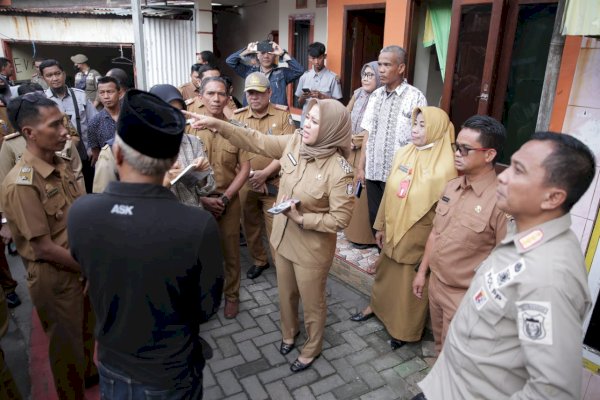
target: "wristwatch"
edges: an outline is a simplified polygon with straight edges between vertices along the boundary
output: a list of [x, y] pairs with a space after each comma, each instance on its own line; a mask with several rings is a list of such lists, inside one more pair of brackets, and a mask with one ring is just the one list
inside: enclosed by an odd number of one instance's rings
[[220, 199], [225, 207], [227, 207], [230, 201], [230, 199], [224, 194], [222, 195], [221, 195]]
[[282, 59], [287, 53], [288, 55], [288, 51], [285, 49], [283, 49], [283, 51], [281, 55]]

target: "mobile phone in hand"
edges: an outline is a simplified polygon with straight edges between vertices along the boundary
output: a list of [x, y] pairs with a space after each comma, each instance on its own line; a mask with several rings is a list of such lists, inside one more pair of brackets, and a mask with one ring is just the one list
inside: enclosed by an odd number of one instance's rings
[[354, 192], [355, 197], [360, 198], [362, 191], [363, 188], [361, 180], [360, 182], [359, 180], [356, 186], [355, 193]]
[[305, 93], [310, 93], [311, 91], [311, 89], [307, 88], [302, 88], [302, 91]]

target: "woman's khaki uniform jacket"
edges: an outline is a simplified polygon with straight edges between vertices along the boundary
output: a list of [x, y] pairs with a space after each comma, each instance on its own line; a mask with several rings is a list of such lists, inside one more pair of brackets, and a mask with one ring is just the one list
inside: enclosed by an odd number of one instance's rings
[[297, 208], [303, 215], [303, 228], [292, 221], [282, 214], [275, 215], [270, 242], [280, 255], [295, 263], [307, 266], [321, 267], [330, 265], [334, 255], [337, 237], [336, 233], [347, 226], [351, 218], [354, 198], [353, 193], [353, 173], [352, 168], [341, 154], [337, 153], [322, 159], [305, 159], [300, 157], [299, 153], [302, 137], [297, 130], [294, 135], [270, 136], [264, 135], [257, 131], [240, 127], [224, 122], [219, 122], [219, 133], [234, 145], [252, 152], [281, 160], [281, 177], [278, 198], [278, 203], [284, 196], [301, 200]]

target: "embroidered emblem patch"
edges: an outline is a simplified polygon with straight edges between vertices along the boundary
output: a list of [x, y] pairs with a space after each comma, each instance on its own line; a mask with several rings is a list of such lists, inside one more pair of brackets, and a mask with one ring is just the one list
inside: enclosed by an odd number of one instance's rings
[[520, 301], [516, 303], [518, 311], [518, 321], [519, 339], [525, 341], [548, 345], [552, 345], [553, 341], [551, 303], [538, 301]]
[[490, 269], [485, 275], [485, 281], [486, 287], [492, 298], [502, 309], [506, 304], [507, 300], [503, 293], [498, 290], [495, 283], [493, 273]]
[[479, 311], [487, 303], [488, 299], [488, 297], [484, 289], [480, 288], [475, 294], [473, 297], [473, 301], [476, 309]]

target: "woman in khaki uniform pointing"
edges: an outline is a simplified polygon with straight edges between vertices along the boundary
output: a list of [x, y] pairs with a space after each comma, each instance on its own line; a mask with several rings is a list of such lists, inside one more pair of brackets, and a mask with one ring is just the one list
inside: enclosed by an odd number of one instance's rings
[[216, 130], [238, 148], [281, 160], [281, 175], [278, 202], [290, 198], [301, 201], [286, 212], [275, 215], [270, 241], [277, 254], [276, 259], [277, 278], [280, 301], [282, 340], [280, 347], [281, 354], [288, 354], [295, 346], [294, 341], [299, 332], [298, 310], [299, 298], [303, 302], [305, 328], [308, 337], [299, 356], [290, 367], [294, 373], [307, 369], [321, 353], [326, 315], [325, 289], [327, 276], [333, 259], [336, 243], [336, 233], [346, 227], [351, 219], [353, 203], [353, 171], [346, 159], [350, 152], [351, 136], [351, 125], [349, 113], [342, 104], [335, 100], [313, 100], [309, 102], [306, 121], [302, 130], [297, 130], [294, 135], [274, 136], [230, 124], [213, 118], [187, 113], [198, 120], [192, 126]]

